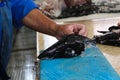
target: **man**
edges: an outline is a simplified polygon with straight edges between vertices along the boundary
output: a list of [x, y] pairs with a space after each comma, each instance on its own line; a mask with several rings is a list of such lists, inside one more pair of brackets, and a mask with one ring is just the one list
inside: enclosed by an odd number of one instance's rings
[[59, 39], [64, 36], [70, 34], [74, 34], [74, 33], [85, 36], [87, 35], [86, 29], [84, 25], [80, 24], [73, 24], [59, 25], [57, 24], [53, 21], [47, 17], [43, 14], [42, 13], [37, 7], [35, 3], [31, 0], [0, 0], [0, 80], [8, 80], [8, 77], [6, 73], [5, 74], [5, 70], [7, 66], [9, 58], [12, 45], [12, 28], [13, 24], [16, 28], [20, 28], [23, 24], [28, 27], [36, 31], [53, 36]]

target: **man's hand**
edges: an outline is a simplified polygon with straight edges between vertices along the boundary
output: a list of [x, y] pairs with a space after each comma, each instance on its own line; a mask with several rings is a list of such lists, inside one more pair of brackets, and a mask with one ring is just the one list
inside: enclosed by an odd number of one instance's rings
[[66, 24], [64, 25], [57, 25], [56, 33], [55, 37], [58, 39], [59, 39], [64, 36], [66, 35], [73, 34], [77, 34], [85, 36], [87, 36], [87, 31], [85, 25], [81, 24]]

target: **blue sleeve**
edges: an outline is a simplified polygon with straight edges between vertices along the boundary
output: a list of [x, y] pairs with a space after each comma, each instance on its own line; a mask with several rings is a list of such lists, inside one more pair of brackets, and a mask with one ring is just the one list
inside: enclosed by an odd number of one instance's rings
[[22, 19], [32, 10], [36, 8], [38, 8], [36, 4], [35, 4], [33, 0], [11, 0], [12, 10], [13, 22], [14, 26], [20, 28], [22, 25]]

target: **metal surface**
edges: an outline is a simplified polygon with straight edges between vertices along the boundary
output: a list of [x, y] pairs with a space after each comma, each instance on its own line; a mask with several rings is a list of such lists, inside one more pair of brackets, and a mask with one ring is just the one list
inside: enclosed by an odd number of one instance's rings
[[7, 70], [8, 70], [8, 74], [11, 78], [11, 80], [35, 80], [36, 76], [36, 73], [35, 60], [36, 55], [35, 57], [36, 54], [35, 53], [34, 55], [35, 51], [29, 50], [30, 51], [26, 51], [22, 52], [23, 51], [19, 52], [16, 52], [12, 54], [9, 64]]
[[13, 46], [12, 54], [10, 58], [9, 63], [7, 68], [8, 74], [11, 78], [11, 80], [35, 80], [36, 78], [36, 68], [35, 64], [36, 58], [36, 33], [33, 31], [27, 28], [23, 27], [22, 28], [17, 33], [15, 32], [16, 35], [14, 35]]

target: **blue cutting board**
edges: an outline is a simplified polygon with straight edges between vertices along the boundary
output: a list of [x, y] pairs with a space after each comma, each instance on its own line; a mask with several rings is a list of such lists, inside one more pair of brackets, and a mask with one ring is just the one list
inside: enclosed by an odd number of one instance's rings
[[59, 59], [43, 60], [40, 61], [40, 80], [120, 80], [120, 76], [114, 69], [110, 64], [102, 53], [97, 46], [93, 45], [89, 45], [91, 46], [88, 46], [82, 54], [81, 56], [71, 58], [63, 59], [64, 58]]

